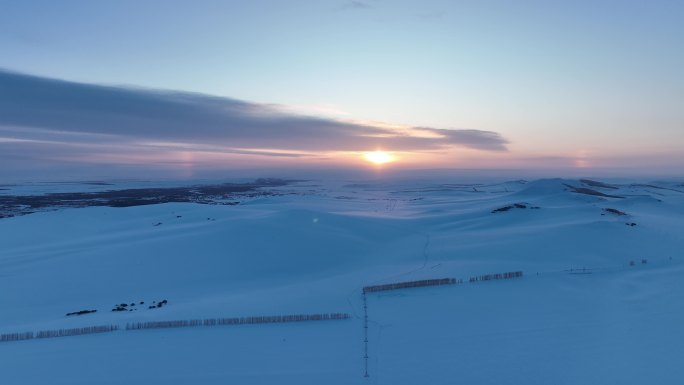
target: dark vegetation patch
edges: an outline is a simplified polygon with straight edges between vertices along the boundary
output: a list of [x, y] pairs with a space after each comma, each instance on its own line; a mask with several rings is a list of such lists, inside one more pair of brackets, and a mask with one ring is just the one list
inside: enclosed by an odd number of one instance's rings
[[40, 183], [47, 184], [68, 185], [85, 185], [106, 186], [112, 185], [114, 184], [102, 181], [54, 181], [52, 182], [42, 182]]
[[537, 206], [532, 206], [526, 203], [513, 203], [515, 204], [505, 206], [492, 210], [492, 214], [493, 213], [505, 212], [513, 209], [537, 209], [541, 208]]
[[618, 187], [601, 182], [587, 179], [580, 179], [580, 182], [586, 185], [593, 187], [601, 188], [614, 189], [618, 189]]
[[66, 316], [82, 315], [86, 314], [93, 313], [97, 312], [97, 310], [82, 310], [80, 311], [67, 313]]
[[51, 193], [40, 195], [0, 195], [0, 218], [24, 215], [38, 211], [52, 210], [60, 208], [79, 208], [96, 206], [119, 207], [127, 207], [168, 203], [180, 203], [189, 202], [207, 204], [236, 205], [238, 201], [225, 202], [224, 200], [238, 197], [250, 197], [274, 195], [280, 195], [275, 192], [260, 190], [262, 188], [283, 186], [295, 181], [269, 178], [261, 178], [249, 183], [238, 184], [232, 183], [179, 187], [157, 188], [144, 188], [88, 192]]
[[624, 199], [624, 197], [620, 196], [605, 194], [601, 192], [592, 189], [580, 187], [576, 187], [566, 184], [564, 184], [570, 191], [575, 193], [589, 195], [602, 197], [615, 198]]
[[148, 306], [148, 309], [160, 308], [169, 303], [168, 302], [167, 300], [163, 300], [159, 302], [153, 301], [153, 305]]
[[112, 183], [93, 181], [91, 182], [83, 182], [82, 184], [98, 186], [109, 186], [113, 185]]
[[[138, 305], [144, 305], [146, 301], [139, 301], [138, 303], [134, 302], [128, 303], [121, 303], [114, 306], [111, 311], [115, 312], [132, 311], [138, 311]], [[153, 309], [160, 308], [168, 304], [168, 300], [164, 299], [164, 300], [158, 302], [156, 301], [152, 301], [152, 305], [148, 305], [148, 309]]]
[[624, 216], [629, 215], [625, 212], [621, 211], [617, 209], [611, 208], [604, 208], [603, 210], [608, 213], [614, 214], [620, 216]]
[[[682, 193], [684, 193], [684, 191], [681, 190], [664, 187], [648, 184], [633, 184], [630, 186], [634, 187], [649, 188], [655, 189], [672, 191]], [[684, 188], [684, 185], [680, 186]]]

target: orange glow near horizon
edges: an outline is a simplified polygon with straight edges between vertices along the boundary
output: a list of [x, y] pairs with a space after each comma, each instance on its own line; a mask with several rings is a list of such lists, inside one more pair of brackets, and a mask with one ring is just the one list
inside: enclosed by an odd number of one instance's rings
[[397, 160], [393, 156], [386, 152], [378, 150], [371, 152], [365, 152], [362, 157], [367, 161], [376, 165], [380, 165], [391, 162]]

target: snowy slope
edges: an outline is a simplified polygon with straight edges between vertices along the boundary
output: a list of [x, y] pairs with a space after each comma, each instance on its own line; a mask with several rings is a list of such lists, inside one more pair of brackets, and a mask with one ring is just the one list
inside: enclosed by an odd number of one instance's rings
[[[131, 322], [262, 315], [342, 312], [352, 314], [352, 319], [320, 322], [144, 330], [0, 343], [0, 384], [228, 384], [393, 384], [514, 383], [537, 384], [678, 384], [684, 373], [678, 353], [684, 345], [683, 275], [684, 188], [673, 182], [597, 184], [592, 181], [551, 179], [474, 185], [438, 182], [305, 182], [279, 188], [285, 194], [246, 200], [236, 207], [180, 203], [122, 208], [96, 207], [45, 212], [0, 220], [0, 334]], [[369, 377], [364, 379], [362, 286], [373, 284], [446, 277], [463, 278], [464, 284], [368, 294], [369, 336]], [[524, 278], [468, 284], [470, 276], [521, 270]], [[141, 302], [134, 311], [110, 312], [114, 304]], [[64, 313], [95, 308], [98, 313], [67, 317]], [[164, 308], [147, 309], [149, 302], [168, 299]], [[495, 211], [517, 203], [525, 207]]]

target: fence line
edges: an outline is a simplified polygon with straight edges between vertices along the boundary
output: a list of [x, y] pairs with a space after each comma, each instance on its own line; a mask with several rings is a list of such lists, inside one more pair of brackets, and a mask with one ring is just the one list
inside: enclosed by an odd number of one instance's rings
[[35, 338], [51, 338], [58, 337], [75, 336], [88, 334], [103, 333], [115, 331], [120, 328], [116, 325], [102, 325], [98, 326], [94, 326], [78, 328], [40, 331], [36, 333]]
[[367, 302], [367, 298], [365, 293], [363, 293], [364, 315], [364, 357], [363, 355], [364, 361], [364, 377], [369, 377], [368, 368], [368, 358], [369, 360], [368, 353], [368, 321]]
[[342, 313], [331, 313], [329, 314], [311, 314], [289, 315], [263, 316], [259, 316], [232, 318], [219, 318], [203, 319], [164, 321], [139, 322], [126, 324], [126, 330], [134, 330], [160, 328], [171, 328], [190, 327], [205, 326], [228, 325], [257, 324], [298, 322], [305, 321], [338, 320], [351, 318], [350, 314]]
[[378, 285], [366, 286], [362, 290], [364, 294], [366, 293], [382, 291], [394, 290], [406, 288], [412, 288], [430, 286], [434, 286], [455, 284], [459, 284], [463, 282], [461, 279], [449, 278], [445, 278], [441, 279], [429, 279], [423, 280], [402, 282]]
[[[364, 330], [364, 353], [363, 357], [364, 363], [364, 378], [369, 377], [368, 368], [368, 318], [367, 293], [418, 287], [459, 284], [463, 283], [463, 279], [447, 278], [440, 279], [431, 279], [393, 283], [378, 285], [366, 286], [362, 288], [364, 316], [363, 324]], [[487, 281], [491, 280], [517, 278], [524, 276], [522, 271], [482, 275], [469, 278], [469, 282]]]
[[480, 276], [470, 277], [469, 282], [487, 281], [491, 280], [508, 279], [522, 277], [524, 272], [520, 271], [514, 271], [516, 272], [511, 272], [492, 274], [482, 275]]
[[[257, 324], [298, 322], [307, 321], [338, 320], [352, 318], [348, 313], [326, 313], [324, 314], [307, 314], [264, 316], [258, 316], [231, 318], [216, 318], [187, 320], [165, 321], [139, 322], [126, 324], [125, 330], [134, 330], [158, 328], [169, 328], [226, 325]], [[32, 332], [0, 334], [0, 342], [5, 342], [27, 340], [36, 338], [50, 338], [83, 335], [88, 334], [112, 332], [120, 329], [118, 325], [101, 325], [87, 327], [67, 329], [49, 330], [43, 330], [36, 333]]]
[[32, 332], [26, 332], [22, 333], [16, 333], [0, 334], [0, 342], [18, 341], [23, 340], [33, 339], [34, 337], [34, 333]]

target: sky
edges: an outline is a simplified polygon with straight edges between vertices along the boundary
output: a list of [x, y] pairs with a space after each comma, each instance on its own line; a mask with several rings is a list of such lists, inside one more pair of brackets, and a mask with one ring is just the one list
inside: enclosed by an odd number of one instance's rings
[[[211, 171], [263, 168], [373, 168], [538, 169], [564, 171], [620, 170], [680, 175], [684, 162], [684, 1], [392, 1], [386, 0], [248, 1], [40, 1], [0, 0], [0, 177], [157, 175], [191, 177]], [[380, 166], [367, 163], [363, 154], [378, 150], [387, 151], [394, 161]]]

